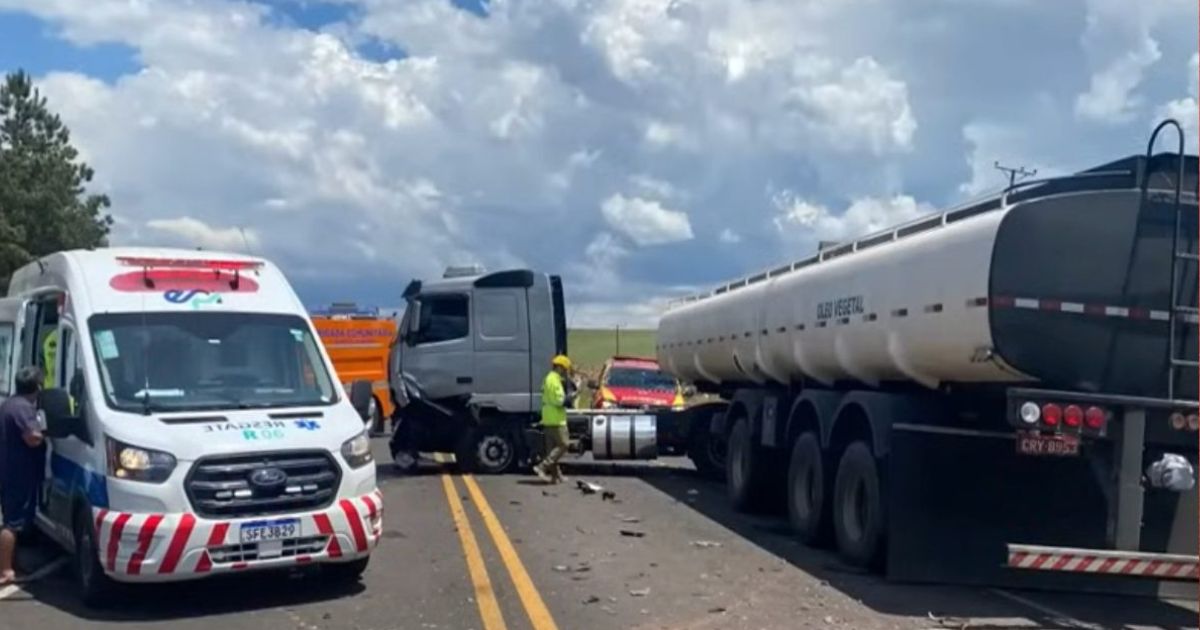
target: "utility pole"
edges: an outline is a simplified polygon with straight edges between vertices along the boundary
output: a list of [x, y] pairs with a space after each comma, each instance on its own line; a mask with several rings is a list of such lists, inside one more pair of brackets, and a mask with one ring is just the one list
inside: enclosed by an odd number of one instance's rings
[[1037, 174], [1037, 168], [1031, 171], [1027, 170], [1022, 166], [1014, 167], [1008, 167], [1002, 166], [998, 161], [994, 161], [994, 167], [1008, 175], [1009, 183], [1008, 188], [1012, 188], [1016, 182], [1019, 175], [1022, 178], [1030, 177]]
[[615, 325], [615, 338], [616, 346], [615, 355], [620, 355], [620, 324]]

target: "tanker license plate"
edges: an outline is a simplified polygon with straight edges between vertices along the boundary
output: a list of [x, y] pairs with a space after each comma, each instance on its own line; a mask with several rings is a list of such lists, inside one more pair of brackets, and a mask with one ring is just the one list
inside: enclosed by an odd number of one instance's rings
[[1079, 455], [1079, 446], [1080, 442], [1078, 436], [1058, 435], [1023, 434], [1018, 436], [1017, 443], [1017, 450], [1021, 455], [1044, 456], [1056, 456], [1071, 457]]

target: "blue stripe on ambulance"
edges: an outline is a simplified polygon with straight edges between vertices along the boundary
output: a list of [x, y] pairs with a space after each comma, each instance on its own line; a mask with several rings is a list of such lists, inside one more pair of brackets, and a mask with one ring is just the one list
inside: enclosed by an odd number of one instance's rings
[[106, 480], [104, 475], [91, 470], [86, 470], [78, 464], [56, 453], [52, 453], [50, 463], [52, 482], [56, 488], [69, 496], [73, 495], [77, 492], [82, 492], [88, 499], [91, 506], [95, 508], [108, 508], [109, 502]]

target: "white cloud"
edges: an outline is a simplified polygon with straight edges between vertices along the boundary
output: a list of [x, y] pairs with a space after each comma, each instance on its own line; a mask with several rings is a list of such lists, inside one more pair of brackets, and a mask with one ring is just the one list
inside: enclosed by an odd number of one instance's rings
[[640, 246], [656, 245], [683, 241], [694, 238], [687, 213], [667, 208], [657, 201], [649, 200], [638, 197], [626, 197], [621, 194], [614, 194], [604, 201], [601, 206], [602, 213], [611, 228], [627, 236]]
[[165, 238], [185, 247], [194, 247], [210, 250], [241, 252], [245, 253], [247, 249], [252, 252], [260, 245], [260, 239], [253, 230], [244, 230], [237, 227], [217, 228], [189, 216], [170, 219], [158, 219], [147, 221], [145, 226], [163, 234]]
[[779, 212], [774, 221], [776, 228], [783, 237], [793, 241], [812, 242], [820, 240], [841, 241], [860, 237], [919, 217], [935, 210], [931, 205], [918, 203], [911, 196], [897, 195], [890, 198], [856, 198], [843, 213], [835, 213], [823, 205], [811, 203], [800, 198], [793, 191], [783, 190], [772, 195], [772, 203]]
[[1154, 31], [1161, 21], [1174, 18], [1183, 18], [1187, 10], [1187, 3], [1168, 0], [1140, 0], [1133, 2], [1122, 0], [1087, 0], [1086, 28], [1081, 41], [1093, 68], [1088, 90], [1078, 95], [1075, 104], [1076, 114], [1085, 120], [1113, 124], [1134, 120], [1145, 100], [1137, 91], [1147, 70], [1162, 58], [1162, 52]]
[[[657, 300], [683, 284], [709, 284], [787, 259], [805, 241], [853, 236], [924, 211], [919, 199], [945, 204], [1003, 183], [993, 160], [1040, 169], [1087, 167], [1140, 151], [1147, 118], [1158, 110], [1192, 120], [1196, 95], [1182, 95], [1176, 75], [1195, 50], [1193, 3], [1176, 0], [1088, 0], [1087, 12], [1056, 2], [992, 0], [898, 3], [885, 0], [611, 0], [492, 0], [483, 19], [444, 0], [338, 0], [348, 17], [315, 33], [279, 16], [290, 4], [251, 0], [0, 0], [0, 17], [11, 9], [44, 19], [45, 29], [79, 45], [111, 41], [131, 47], [142, 69], [124, 76], [90, 77], [61, 68], [37, 79], [97, 175], [93, 188], [111, 195], [118, 218], [112, 241], [145, 243], [232, 239], [231, 226], [245, 226], [259, 252], [280, 263], [308, 296], [393, 303], [405, 279], [439, 274], [448, 263], [480, 262], [491, 268], [527, 265], [566, 276], [573, 309], [593, 320], [649, 319]], [[1004, 20], [1042, 25], [1025, 33], [1019, 50], [995, 33]], [[355, 45], [371, 39], [405, 53], [389, 61], [365, 55]], [[1004, 75], [1014, 55], [1026, 61], [1015, 76]], [[784, 191], [774, 205], [762, 201], [767, 187]]]
[[1200, 114], [1197, 103], [1200, 92], [1200, 52], [1192, 55], [1188, 65], [1188, 96], [1170, 101], [1160, 107], [1156, 113], [1156, 119], [1175, 118], [1185, 130], [1189, 152], [1195, 153], [1198, 140], [1198, 132], [1197, 125]]

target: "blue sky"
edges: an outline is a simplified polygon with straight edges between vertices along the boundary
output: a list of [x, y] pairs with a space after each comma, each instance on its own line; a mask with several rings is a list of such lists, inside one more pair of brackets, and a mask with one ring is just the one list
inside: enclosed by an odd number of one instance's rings
[[1182, 118], [1196, 147], [1197, 4], [1189, 0], [849, 0], [834, 3], [815, 0], [607, 0], [437, 0], [237, 1], [0, 0], [0, 70], [25, 69], [35, 76], [97, 174], [95, 185], [114, 199], [114, 243], [250, 248], [281, 263], [306, 300], [393, 304], [409, 277], [433, 274], [449, 263], [480, 262], [492, 268], [525, 265], [566, 275], [576, 324], [652, 324], [666, 298], [810, 253], [817, 240], [854, 237], [993, 189], [1003, 181], [994, 160], [1055, 172], [1081, 169], [1140, 151], [1149, 129], [1166, 114]]

